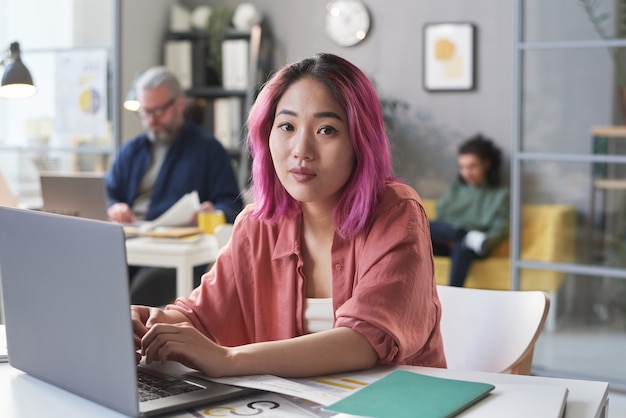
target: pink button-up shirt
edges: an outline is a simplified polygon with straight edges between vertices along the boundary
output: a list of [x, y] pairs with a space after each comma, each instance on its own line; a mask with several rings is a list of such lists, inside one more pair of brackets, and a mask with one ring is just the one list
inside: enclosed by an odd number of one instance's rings
[[[349, 327], [363, 335], [377, 352], [380, 364], [403, 364], [442, 367], [446, 365], [439, 326], [441, 309], [436, 289], [428, 221], [419, 197], [411, 187], [394, 182], [388, 186], [367, 227], [353, 239], [349, 240], [335, 234], [331, 250], [334, 327]], [[257, 342], [292, 338], [304, 334], [303, 319], [306, 289], [301, 250], [301, 216], [286, 218], [274, 225], [250, 217], [250, 208], [246, 208], [237, 218], [230, 243], [221, 251], [215, 264], [188, 298], [180, 298], [166, 309], [175, 309], [185, 314], [195, 327], [221, 345], [234, 346]]]

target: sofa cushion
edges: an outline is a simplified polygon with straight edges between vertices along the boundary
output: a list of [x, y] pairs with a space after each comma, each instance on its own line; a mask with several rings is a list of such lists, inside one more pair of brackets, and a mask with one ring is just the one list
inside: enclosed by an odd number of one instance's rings
[[[522, 207], [522, 227], [521, 260], [527, 260], [549, 262], [571, 262], [575, 260], [576, 215], [576, 207], [569, 205], [547, 204], [529, 204]], [[506, 240], [495, 249], [487, 258], [473, 261], [465, 286], [470, 287], [492, 289], [510, 289], [510, 241]], [[520, 289], [525, 290], [543, 290], [551, 292], [558, 290], [564, 278], [564, 273], [546, 270], [522, 269], [520, 276]], [[438, 284], [448, 284], [450, 261], [448, 257], [440, 256], [434, 256], [436, 280]], [[436, 199], [423, 199], [423, 205], [429, 219], [436, 219]]]

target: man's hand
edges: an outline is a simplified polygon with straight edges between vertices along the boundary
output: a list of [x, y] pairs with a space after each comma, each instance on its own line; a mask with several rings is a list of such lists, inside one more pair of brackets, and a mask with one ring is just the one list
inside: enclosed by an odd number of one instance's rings
[[115, 222], [122, 223], [136, 223], [136, 218], [134, 214], [130, 208], [127, 203], [115, 203], [109, 207], [107, 211], [110, 220]]
[[195, 212], [192, 219], [190, 223], [193, 225], [197, 225], [198, 223], [198, 213], [206, 211], [210, 211], [215, 210], [213, 203], [209, 201], [205, 201], [204, 203], [203, 201], [198, 211]]

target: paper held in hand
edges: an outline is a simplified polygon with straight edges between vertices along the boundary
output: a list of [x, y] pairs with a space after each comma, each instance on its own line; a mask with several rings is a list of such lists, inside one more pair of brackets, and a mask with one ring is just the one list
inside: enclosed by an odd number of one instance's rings
[[139, 233], [144, 233], [153, 229], [164, 226], [173, 227], [188, 225], [196, 212], [200, 209], [200, 202], [197, 190], [184, 195], [169, 209], [159, 217], [151, 221], [143, 223], [139, 228]]

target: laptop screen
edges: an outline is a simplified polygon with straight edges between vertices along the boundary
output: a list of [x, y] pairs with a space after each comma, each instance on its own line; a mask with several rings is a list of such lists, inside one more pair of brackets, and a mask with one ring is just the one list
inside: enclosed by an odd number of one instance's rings
[[44, 211], [54, 213], [100, 220], [108, 220], [107, 209], [107, 201], [105, 179], [102, 174], [82, 173], [69, 173], [65, 174], [55, 173], [40, 173], [40, 179]]
[[123, 225], [41, 212], [0, 207], [0, 272], [4, 305], [9, 361], [12, 366], [50, 383], [132, 416], [149, 415], [239, 396], [248, 391], [236, 387], [203, 381], [200, 385], [203, 389], [139, 403], [133, 336], [130, 315], [130, 302], [125, 240]]
[[136, 384], [136, 370], [131, 320], [123, 226], [112, 223], [92, 221], [34, 211], [29, 211], [0, 207], [0, 271], [2, 282], [9, 361], [12, 366], [43, 380], [130, 415], [136, 415], [138, 407]]

